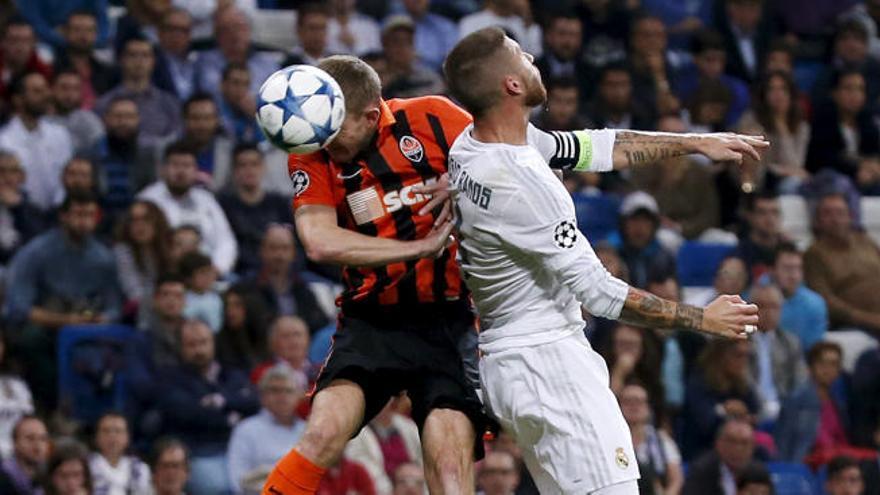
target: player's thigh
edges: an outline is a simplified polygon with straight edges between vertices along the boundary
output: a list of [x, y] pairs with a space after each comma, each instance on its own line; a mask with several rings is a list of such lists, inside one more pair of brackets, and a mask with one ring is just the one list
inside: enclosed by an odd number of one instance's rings
[[352, 381], [341, 379], [336, 379], [318, 392], [313, 399], [310, 413], [305, 432], [300, 444], [301, 450], [306, 450], [324, 455], [335, 455], [343, 449], [345, 444], [361, 426], [364, 417], [365, 405], [365, 396], [361, 387]]

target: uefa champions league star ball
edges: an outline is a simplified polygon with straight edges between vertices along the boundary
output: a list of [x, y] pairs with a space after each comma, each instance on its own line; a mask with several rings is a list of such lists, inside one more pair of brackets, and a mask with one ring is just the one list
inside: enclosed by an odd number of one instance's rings
[[338, 84], [329, 74], [318, 68], [306, 65], [293, 65], [277, 71], [265, 80], [259, 91], [255, 119], [270, 143], [286, 152], [296, 154], [304, 154], [313, 152], [322, 148], [336, 136], [340, 129], [345, 116], [345, 103], [343, 94]]

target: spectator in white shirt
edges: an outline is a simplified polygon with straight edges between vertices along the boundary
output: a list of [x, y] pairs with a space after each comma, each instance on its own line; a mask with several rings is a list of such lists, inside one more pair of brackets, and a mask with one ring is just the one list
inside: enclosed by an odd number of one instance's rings
[[115, 413], [106, 413], [99, 419], [96, 426], [95, 443], [96, 451], [89, 456], [89, 467], [91, 472], [94, 495], [151, 495], [150, 484], [150, 471], [147, 465], [136, 457], [125, 455], [130, 443], [129, 430], [127, 420], [122, 415]]
[[27, 385], [10, 367], [9, 362], [6, 358], [6, 339], [4, 333], [0, 330], [0, 459], [9, 459], [13, 452], [13, 431], [15, 426], [21, 418], [34, 412], [34, 407], [31, 392]]
[[176, 228], [182, 225], [194, 225], [198, 230], [202, 238], [201, 251], [209, 255], [220, 274], [228, 274], [235, 262], [238, 252], [237, 243], [226, 216], [213, 195], [204, 189], [194, 187], [197, 181], [198, 167], [195, 154], [191, 149], [182, 143], [174, 143], [166, 149], [163, 164], [161, 168], [161, 179], [144, 189], [139, 197], [152, 201], [163, 210], [171, 227]]
[[356, 11], [356, 0], [332, 0], [333, 15], [330, 19], [327, 27], [328, 31], [328, 51], [334, 53], [360, 55], [380, 49], [380, 29], [378, 23], [373, 19]]
[[542, 30], [533, 20], [528, 0], [486, 0], [484, 9], [461, 19], [459, 23], [459, 36], [463, 38], [473, 32], [483, 28], [495, 26], [502, 28], [521, 45], [523, 51], [529, 53], [537, 59], [543, 54]]
[[57, 193], [61, 188], [60, 180], [61, 170], [73, 154], [73, 146], [69, 132], [61, 125], [51, 122], [46, 116], [51, 104], [51, 92], [46, 78], [38, 73], [28, 73], [13, 82], [11, 89], [15, 115], [0, 131], [0, 147], [9, 150], [17, 156], [26, 173], [25, 190], [30, 200], [43, 210], [51, 208]]

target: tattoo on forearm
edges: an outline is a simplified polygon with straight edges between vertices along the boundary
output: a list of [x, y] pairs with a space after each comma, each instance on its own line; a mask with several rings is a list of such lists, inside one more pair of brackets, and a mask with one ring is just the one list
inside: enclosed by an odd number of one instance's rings
[[631, 166], [654, 162], [688, 154], [683, 143], [684, 135], [669, 135], [621, 131], [616, 134], [615, 146], [620, 146], [627, 160], [627, 164]]
[[677, 328], [700, 329], [702, 324], [703, 309], [689, 305], [666, 300], [644, 291], [634, 288], [630, 288], [622, 311], [619, 320], [632, 325], [657, 328]]

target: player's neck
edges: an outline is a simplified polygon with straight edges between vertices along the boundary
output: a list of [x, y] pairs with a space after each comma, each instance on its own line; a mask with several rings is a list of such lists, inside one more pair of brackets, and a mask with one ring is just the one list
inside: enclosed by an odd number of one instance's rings
[[515, 145], [525, 145], [527, 141], [528, 113], [526, 109], [503, 105], [495, 108], [478, 118], [475, 118], [474, 123], [473, 137], [480, 142], [489, 143], [501, 143]]

